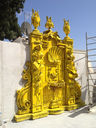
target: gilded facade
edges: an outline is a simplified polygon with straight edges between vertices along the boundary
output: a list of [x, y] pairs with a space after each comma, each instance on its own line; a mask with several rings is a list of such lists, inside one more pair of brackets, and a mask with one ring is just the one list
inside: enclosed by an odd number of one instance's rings
[[34, 29], [30, 34], [29, 38], [30, 46], [30, 61], [26, 63], [26, 69], [24, 69], [22, 78], [27, 81], [23, 88], [22, 89], [17, 91], [17, 105], [18, 109], [17, 113], [15, 116], [16, 123], [17, 122], [29, 119], [35, 119], [43, 117], [48, 116], [48, 114], [59, 114], [64, 112], [64, 110], [71, 110], [76, 109], [80, 107], [84, 104], [80, 98], [81, 96], [81, 91], [79, 83], [74, 79], [78, 77], [74, 62], [73, 47], [73, 41], [68, 35], [70, 32], [70, 28], [69, 21], [64, 20], [64, 25], [63, 29], [66, 35], [66, 36], [62, 41], [60, 38], [58, 34], [58, 32], [54, 32], [50, 29], [54, 27], [54, 23], [53, 25], [52, 19], [47, 16], [46, 18], [46, 22], [45, 27], [49, 30], [47, 30], [42, 33], [38, 30], [38, 26], [40, 26], [40, 17], [37, 11], [32, 10], [32, 16], [31, 20], [34, 27]]

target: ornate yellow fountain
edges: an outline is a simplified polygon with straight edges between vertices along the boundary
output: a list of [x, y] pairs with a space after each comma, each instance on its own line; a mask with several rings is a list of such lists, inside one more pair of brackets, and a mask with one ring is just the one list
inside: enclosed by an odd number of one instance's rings
[[63, 39], [65, 40], [61, 40], [57, 32], [54, 32], [50, 29], [54, 27], [54, 25], [51, 18], [46, 17], [47, 20], [45, 26], [48, 30], [47, 30], [42, 33], [41, 34], [37, 28], [40, 26], [40, 19], [39, 15], [37, 11], [32, 10], [33, 14], [32, 15], [32, 23], [34, 27], [34, 29], [30, 35], [29, 39], [30, 41], [30, 61], [26, 63], [27, 69], [23, 71], [23, 76], [22, 78], [28, 82], [25, 85], [22, 89], [17, 91], [17, 103], [18, 111], [15, 117], [16, 122], [17, 122], [29, 119], [35, 119], [47, 116], [49, 114], [59, 114], [64, 112], [64, 110], [71, 110], [76, 109], [81, 106], [83, 105], [81, 99], [80, 100], [81, 92], [79, 83], [75, 81], [75, 79], [78, 75], [77, 74], [74, 63], [73, 46], [73, 41], [68, 35], [70, 32], [70, 28], [69, 21], [64, 20], [64, 28], [63, 28], [66, 35], [67, 36]]

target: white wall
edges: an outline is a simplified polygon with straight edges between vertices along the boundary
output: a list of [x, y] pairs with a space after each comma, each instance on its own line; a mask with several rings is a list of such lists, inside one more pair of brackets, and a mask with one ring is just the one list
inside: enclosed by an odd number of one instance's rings
[[[16, 112], [16, 101], [15, 103], [16, 97], [16, 90], [22, 88], [22, 82], [21, 77], [22, 79], [22, 73], [26, 60], [29, 60], [29, 46], [28, 44], [18, 43], [13, 43], [0, 41], [0, 111], [2, 111], [3, 115], [3, 120], [12, 120]], [[86, 93], [87, 95], [86, 88], [86, 76], [85, 63], [85, 59], [81, 59], [83, 60], [78, 61], [78, 65], [76, 61], [76, 66], [78, 70], [79, 76], [80, 77], [81, 77], [79, 81], [81, 83], [82, 87], [82, 97], [85, 102], [87, 98]], [[75, 60], [77, 60], [82, 57], [85, 56], [85, 52], [76, 50], [74, 52], [75, 58], [76, 56]]]
[[0, 111], [2, 111], [3, 115], [3, 119], [6, 120], [11, 120], [13, 117], [16, 111], [16, 105], [15, 101], [16, 99], [15, 94], [16, 96], [16, 90], [22, 87], [21, 79], [22, 75], [23, 68], [26, 61], [27, 60], [29, 59], [29, 55], [27, 54], [30, 53], [25, 51], [29, 51], [29, 46], [27, 45], [17, 43], [13, 43], [0, 41]]
[[[78, 76], [77, 81], [80, 83], [81, 87], [82, 94], [81, 97], [86, 104], [90, 103], [88, 102], [93, 103], [93, 86], [95, 81], [89, 80], [89, 85], [93, 85], [89, 87], [90, 93], [90, 98], [88, 98], [88, 88], [87, 84], [88, 86], [87, 79], [87, 71], [86, 67], [87, 69], [86, 64], [86, 60], [85, 55], [86, 57], [86, 52], [81, 50], [74, 50], [75, 60], [75, 66], [77, 70]], [[89, 79], [91, 79], [92, 77], [92, 79], [96, 78], [96, 75], [95, 74], [91, 74], [91, 77], [89, 74]], [[95, 71], [91, 68], [89, 70], [90, 73], [93, 73]], [[92, 64], [90, 63], [88, 63], [89, 67], [93, 67], [92, 66]]]
[[88, 101], [88, 97], [87, 86], [86, 82], [87, 83], [86, 67], [86, 62], [85, 58], [86, 52], [81, 50], [74, 50], [75, 61], [73, 62], [75, 62], [75, 66], [77, 70], [78, 76], [78, 78], [76, 80], [80, 83], [81, 87], [81, 91], [82, 91], [81, 97], [83, 100], [84, 101], [85, 101], [87, 105]]

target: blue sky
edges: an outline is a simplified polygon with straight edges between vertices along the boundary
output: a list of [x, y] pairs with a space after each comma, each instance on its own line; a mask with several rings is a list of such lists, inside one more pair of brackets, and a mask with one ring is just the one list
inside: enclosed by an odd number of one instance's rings
[[[46, 30], [45, 26], [46, 20], [46, 16], [51, 16], [55, 27], [55, 28], [51, 30], [56, 31], [58, 31], [58, 33], [62, 40], [65, 36], [65, 35], [63, 31], [63, 27], [64, 23], [63, 19], [65, 18], [67, 20], [69, 19], [71, 29], [70, 34], [69, 36], [74, 39], [74, 49], [80, 49], [84, 50], [86, 47], [85, 33], [87, 32], [89, 36], [96, 36], [96, 0], [25, 0], [24, 9], [24, 10], [26, 13], [30, 13], [32, 12], [32, 8], [39, 11], [39, 13], [41, 20], [41, 25], [38, 29], [42, 32]], [[18, 23], [21, 25], [24, 20], [24, 12], [20, 13], [22, 14], [17, 14], [18, 18]], [[28, 18], [26, 18], [26, 22], [27, 20], [30, 24], [31, 22], [31, 16]], [[33, 25], [32, 28], [33, 30]]]

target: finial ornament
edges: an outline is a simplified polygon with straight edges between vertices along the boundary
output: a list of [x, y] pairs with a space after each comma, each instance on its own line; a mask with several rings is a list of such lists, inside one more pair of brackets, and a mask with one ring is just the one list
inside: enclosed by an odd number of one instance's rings
[[49, 31], [51, 28], [54, 28], [54, 23], [53, 25], [52, 18], [50, 16], [49, 19], [47, 15], [46, 18], [46, 22], [45, 27], [48, 28]]
[[67, 38], [69, 33], [70, 33], [70, 29], [69, 20], [65, 20], [64, 18], [64, 25], [63, 29], [66, 35]]
[[35, 29], [36, 31], [39, 25], [40, 27], [40, 17], [38, 11], [34, 11], [34, 9], [32, 9], [32, 13], [31, 22], [33, 25]]

